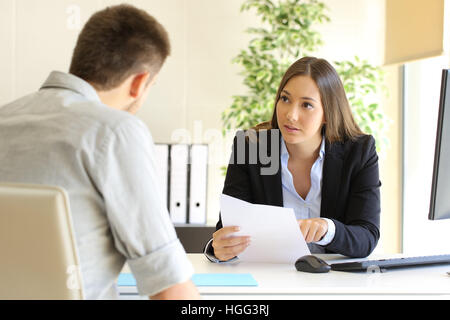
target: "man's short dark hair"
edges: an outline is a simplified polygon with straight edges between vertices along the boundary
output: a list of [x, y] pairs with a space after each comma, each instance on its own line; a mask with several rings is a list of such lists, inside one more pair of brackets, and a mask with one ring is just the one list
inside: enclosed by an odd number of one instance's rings
[[150, 72], [151, 76], [155, 75], [159, 71], [170, 52], [170, 44], [167, 32], [157, 20], [146, 12], [129, 5], [121, 5], [110, 7], [95, 13], [87, 22], [80, 34], [74, 51], [69, 72], [89, 82], [98, 90], [108, 90], [116, 87], [132, 74], [140, 72]]

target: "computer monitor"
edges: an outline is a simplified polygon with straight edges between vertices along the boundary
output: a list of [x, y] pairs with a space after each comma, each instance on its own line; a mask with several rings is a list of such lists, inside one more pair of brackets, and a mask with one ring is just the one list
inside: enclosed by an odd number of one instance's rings
[[429, 217], [429, 220], [450, 219], [450, 78], [450, 69], [443, 69], [442, 76], [438, 119], [435, 150], [434, 164], [432, 180], [432, 185]]

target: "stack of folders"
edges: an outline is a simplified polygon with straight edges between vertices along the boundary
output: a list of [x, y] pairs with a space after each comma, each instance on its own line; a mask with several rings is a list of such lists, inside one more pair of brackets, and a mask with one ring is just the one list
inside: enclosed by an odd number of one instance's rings
[[208, 149], [208, 145], [196, 144], [191, 145], [185, 144], [155, 144], [157, 166], [163, 198], [170, 213], [172, 222], [179, 225], [186, 224], [206, 224], [206, 208]]

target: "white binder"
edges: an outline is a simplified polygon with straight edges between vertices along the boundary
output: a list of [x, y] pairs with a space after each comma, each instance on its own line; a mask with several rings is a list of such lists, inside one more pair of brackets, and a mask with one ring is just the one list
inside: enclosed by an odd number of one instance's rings
[[159, 184], [163, 200], [166, 207], [168, 207], [168, 178], [169, 172], [168, 167], [169, 169], [169, 145], [165, 144], [155, 144], [156, 160], [156, 168], [159, 179]]
[[189, 211], [189, 223], [194, 224], [206, 224], [206, 204], [207, 182], [207, 173], [208, 151], [207, 145], [192, 145], [190, 155], [191, 162], [190, 179], [190, 188]]
[[169, 208], [171, 219], [173, 223], [183, 224], [187, 223], [187, 183], [188, 175], [187, 177], [188, 159], [188, 145], [179, 144], [177, 145], [172, 145], [170, 151], [170, 201], [170, 208]]

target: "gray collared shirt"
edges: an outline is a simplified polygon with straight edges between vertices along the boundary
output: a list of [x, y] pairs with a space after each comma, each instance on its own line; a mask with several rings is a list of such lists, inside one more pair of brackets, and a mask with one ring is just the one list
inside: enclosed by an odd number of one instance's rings
[[136, 117], [128, 113], [110, 108], [102, 104], [96, 92], [92, 86], [76, 76], [60, 72], [52, 72], [40, 90], [17, 100], [0, 108], [0, 181], [44, 184], [61, 186], [68, 192], [86, 299], [117, 298], [115, 282], [125, 262], [127, 262], [136, 279], [140, 295], [152, 295], [174, 284], [188, 280], [193, 275], [193, 269], [176, 234], [158, 186], [153, 140], [146, 126]]

